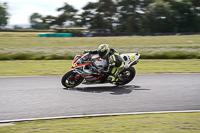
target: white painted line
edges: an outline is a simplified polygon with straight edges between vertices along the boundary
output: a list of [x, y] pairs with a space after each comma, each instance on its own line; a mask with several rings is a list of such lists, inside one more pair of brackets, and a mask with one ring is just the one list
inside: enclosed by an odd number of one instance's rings
[[0, 123], [0, 127], [8, 126], [12, 126], [16, 124], [8, 123]]
[[68, 116], [64, 116], [50, 117], [34, 118], [18, 119], [8, 120], [4, 120], [0, 121], [0, 123], [18, 122], [26, 121], [41, 120], [59, 119], [75, 118], [93, 117], [97, 117], [112, 116], [127, 115], [132, 115], [147, 114], [151, 114], [166, 113], [185, 113], [200, 112], [200, 110], [183, 110], [181, 111], [162, 111], [146, 112], [138, 112], [122, 113], [114, 113], [102, 114], [98, 114], [84, 115], [80, 115]]

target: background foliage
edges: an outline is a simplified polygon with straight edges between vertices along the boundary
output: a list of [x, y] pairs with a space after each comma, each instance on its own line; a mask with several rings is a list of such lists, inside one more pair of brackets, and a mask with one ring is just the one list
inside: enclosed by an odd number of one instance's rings
[[9, 17], [9, 15], [7, 11], [8, 6], [6, 2], [2, 3], [0, 0], [0, 29], [6, 25], [7, 25], [8, 15]]
[[[62, 13], [58, 16], [50, 16], [52, 15], [45, 16], [41, 16], [38, 24], [42, 22], [44, 26], [43, 28], [51, 28], [49, 27], [57, 25], [60, 27], [66, 26], [70, 27], [79, 26], [83, 27], [86, 26], [91, 28], [89, 29], [110, 29], [112, 33], [125, 32], [153, 32], [151, 33], [158, 32], [200, 32], [200, 0], [100, 0], [97, 2], [90, 2], [82, 8], [83, 12], [81, 13], [71, 5], [64, 3], [64, 6], [56, 10]], [[36, 14], [34, 13], [31, 17], [32, 17]], [[31, 24], [34, 26], [35, 22]]]
[[[88, 27], [91, 29], [109, 29], [113, 33], [117, 33], [124, 32], [128, 33], [133, 32], [145, 33], [149, 32], [153, 33], [158, 32], [200, 32], [200, 0], [100, 0], [97, 2], [90, 2], [81, 9], [84, 11], [80, 11], [67, 3], [64, 3], [63, 7], [58, 7], [56, 10], [61, 13], [57, 16], [48, 15], [43, 17], [40, 13], [33, 13], [30, 17], [30, 21], [32, 28], [37, 29], [48, 29], [51, 27]], [[9, 3], [4, 3], [0, 2], [0, 28], [6, 25], [9, 18], [9, 15], [7, 11]]]

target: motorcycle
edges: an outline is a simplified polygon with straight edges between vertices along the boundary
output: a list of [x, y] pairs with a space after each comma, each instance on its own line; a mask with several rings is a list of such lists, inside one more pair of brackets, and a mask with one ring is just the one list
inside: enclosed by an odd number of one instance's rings
[[[106, 81], [107, 77], [103, 74], [92, 70], [97, 69], [97, 70], [106, 69], [104, 68], [108, 67], [107, 62], [105, 59], [101, 59], [98, 54], [92, 56], [88, 53], [83, 53], [85, 54], [77, 55], [76, 55], [72, 63], [71, 70], [64, 74], [61, 80], [62, 85], [67, 88], [72, 88], [82, 83], [83, 84], [96, 84], [109, 83]], [[117, 76], [118, 81], [112, 83], [116, 85], [123, 85], [127, 84], [131, 81], [132, 81], [135, 76], [136, 72], [134, 67], [132, 66], [137, 64], [139, 59], [140, 55], [139, 53], [128, 53], [126, 54], [121, 54], [120, 56], [122, 57], [124, 64], [124, 68]]]

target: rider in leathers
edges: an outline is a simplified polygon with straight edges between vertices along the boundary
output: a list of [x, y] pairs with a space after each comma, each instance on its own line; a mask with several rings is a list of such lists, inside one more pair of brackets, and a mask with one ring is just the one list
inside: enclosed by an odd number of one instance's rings
[[100, 58], [105, 59], [107, 60], [108, 66], [106, 70], [99, 70], [95, 69], [92, 71], [100, 72], [98, 73], [102, 73], [107, 77], [107, 81], [112, 83], [118, 81], [117, 75], [124, 69], [124, 65], [123, 60], [119, 55], [119, 54], [115, 49], [111, 48], [110, 47], [108, 44], [101, 44], [98, 48], [97, 50], [87, 51], [84, 52], [89, 52], [91, 54], [99, 54]]

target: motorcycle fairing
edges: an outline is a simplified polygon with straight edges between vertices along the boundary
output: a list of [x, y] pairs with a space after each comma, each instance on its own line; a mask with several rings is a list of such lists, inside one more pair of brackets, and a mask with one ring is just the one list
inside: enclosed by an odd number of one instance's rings
[[101, 74], [97, 75], [97, 77], [87, 74], [81, 74], [81, 75], [86, 81], [87, 82], [93, 82], [98, 80], [105, 75], [103, 74]]
[[92, 58], [93, 59], [96, 61], [94, 62], [98, 68], [103, 69], [107, 66], [107, 61], [105, 59], [99, 58], [101, 57], [97, 54], [95, 55], [93, 55]]
[[[91, 63], [95, 63], [99, 68], [99, 66], [101, 63], [103, 61], [103, 63], [104, 63], [103, 67], [105, 64], [105, 60], [104, 62], [99, 56], [96, 55], [91, 58], [95, 60], [89, 60], [90, 56], [87, 52], [86, 54], [78, 55], [76, 55], [73, 61], [72, 66], [72, 71], [76, 72], [77, 74], [74, 78], [74, 80], [77, 80], [80, 76], [84, 78], [87, 82], [93, 82], [99, 80], [102, 76], [103, 78], [104, 74], [96, 73], [95, 71], [95, 73], [90, 70], [90, 69], [92, 66], [91, 67]], [[96, 75], [94, 76], [90, 75], [92, 74]]]
[[80, 55], [76, 55], [72, 63], [72, 69], [78, 68], [81, 67], [88, 65], [90, 65], [90, 63], [88, 62], [84, 63], [83, 60], [84, 62], [84, 57], [87, 58], [86, 56], [88, 56], [88, 54], [84, 54]]
[[137, 64], [138, 60], [140, 56], [140, 54], [138, 53], [129, 53], [125, 54], [122, 54], [120, 55], [124, 61], [124, 68], [128, 68], [132, 65]]

